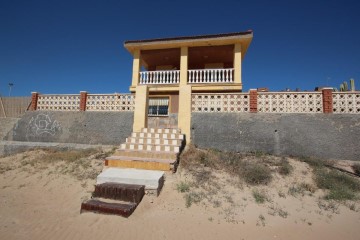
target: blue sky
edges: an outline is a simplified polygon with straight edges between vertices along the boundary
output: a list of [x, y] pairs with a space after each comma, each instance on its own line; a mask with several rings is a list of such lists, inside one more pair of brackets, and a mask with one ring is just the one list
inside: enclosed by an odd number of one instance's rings
[[244, 90], [259, 87], [268, 87], [272, 90], [281, 90], [286, 88], [312, 90], [317, 86], [338, 86], [342, 81], [354, 78], [358, 89], [360, 84], [360, 1], [309, 1], [305, 0], [299, 1], [226, 1], [117, 1], [113, 0], [61, 1], [36, 1], [0, 0], [0, 95], [8, 96], [8, 83], [14, 83], [11, 96], [28, 96], [32, 90], [44, 93], [77, 93], [82, 90], [97, 93], [127, 92], [131, 82], [132, 56], [123, 48], [123, 41], [130, 40], [243, 31], [250, 29], [254, 30], [254, 37], [243, 63], [243, 80]]

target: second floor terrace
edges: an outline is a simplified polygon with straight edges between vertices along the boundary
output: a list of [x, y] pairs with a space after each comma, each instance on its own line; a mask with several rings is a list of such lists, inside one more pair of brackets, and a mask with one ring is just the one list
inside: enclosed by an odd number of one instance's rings
[[132, 83], [130, 87], [130, 92], [135, 92], [138, 85], [149, 85], [150, 91], [176, 91], [179, 85], [192, 85], [193, 90], [198, 91], [204, 90], [221, 91], [225, 90], [234, 91], [242, 91], [241, 69], [242, 61], [251, 42], [253, 35], [252, 31], [214, 35], [205, 35], [197, 36], [130, 41], [125, 41], [125, 47], [133, 56], [133, 62]]

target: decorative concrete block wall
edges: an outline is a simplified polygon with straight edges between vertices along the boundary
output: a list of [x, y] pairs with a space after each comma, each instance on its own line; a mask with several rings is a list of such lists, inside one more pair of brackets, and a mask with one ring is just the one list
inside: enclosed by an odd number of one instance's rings
[[119, 112], [128, 112], [134, 111], [135, 107], [135, 96], [131, 94], [90, 94], [84, 91], [81, 91], [80, 94], [40, 94], [36, 92], [32, 92], [32, 99], [31, 106], [30, 110], [35, 111], [35, 110], [42, 111], [96, 111]]
[[356, 114], [360, 114], [360, 91], [348, 92], [333, 92], [332, 89], [325, 89], [320, 92], [258, 92], [255, 90], [251, 90], [247, 93], [196, 93], [192, 94], [192, 112], [240, 112], [263, 113], [313, 113]]

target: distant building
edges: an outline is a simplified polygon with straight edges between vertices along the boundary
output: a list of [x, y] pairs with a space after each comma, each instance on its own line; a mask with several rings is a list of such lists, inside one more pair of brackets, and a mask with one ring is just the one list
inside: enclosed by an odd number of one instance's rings
[[315, 87], [314, 91], [323, 91], [321, 90], [331, 88], [335, 91], [338, 89], [331, 87], [321, 86], [319, 87]]
[[260, 92], [269, 92], [269, 88], [265, 87], [260, 87], [262, 88], [257, 88], [257, 91]]

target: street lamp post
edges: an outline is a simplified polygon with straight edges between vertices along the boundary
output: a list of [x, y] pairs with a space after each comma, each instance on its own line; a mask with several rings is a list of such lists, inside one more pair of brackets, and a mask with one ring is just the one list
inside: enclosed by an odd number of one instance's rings
[[12, 83], [7, 84], [9, 85], [9, 98], [11, 95], [12, 86], [13, 88], [14, 84]]

